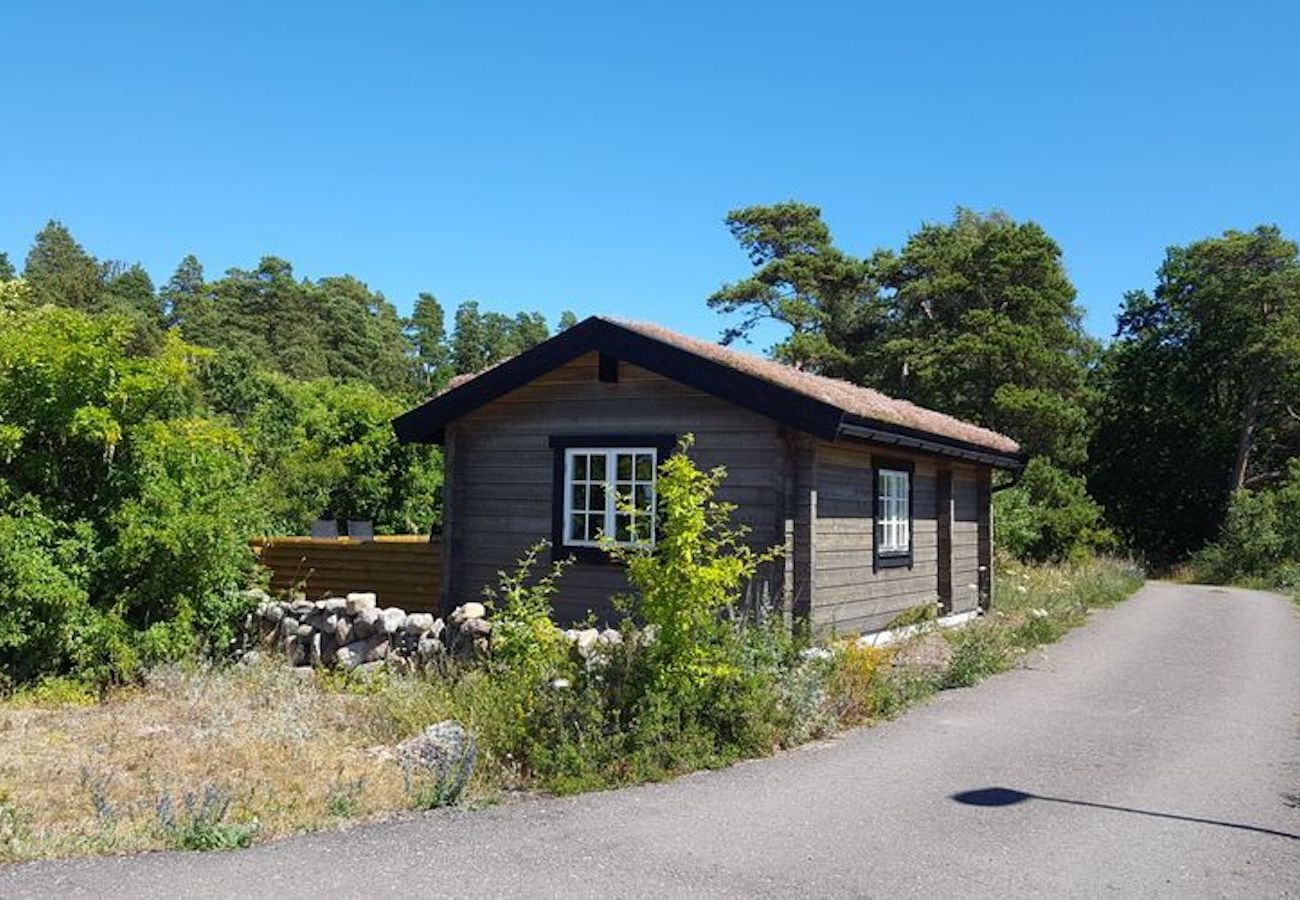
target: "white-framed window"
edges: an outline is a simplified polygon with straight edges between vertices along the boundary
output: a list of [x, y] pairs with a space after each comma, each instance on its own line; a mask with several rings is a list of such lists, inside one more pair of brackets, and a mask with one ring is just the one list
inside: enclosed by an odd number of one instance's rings
[[658, 450], [653, 447], [621, 447], [599, 448], [573, 447], [565, 449], [563, 542], [565, 546], [596, 547], [611, 544], [622, 546], [653, 544], [655, 540], [655, 479], [658, 462]]
[[877, 473], [879, 522], [877, 530], [878, 548], [879, 554], [905, 554], [910, 552], [910, 487], [911, 473], [904, 469], [880, 468]]

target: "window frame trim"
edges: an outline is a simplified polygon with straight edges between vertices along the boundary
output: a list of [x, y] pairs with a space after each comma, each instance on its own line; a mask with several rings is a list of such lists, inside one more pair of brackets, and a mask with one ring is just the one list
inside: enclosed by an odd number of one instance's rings
[[[655, 450], [656, 483], [657, 469], [676, 449], [678, 439], [676, 434], [638, 434], [551, 435], [547, 440], [553, 454], [551, 560], [572, 559], [578, 562], [605, 564], [617, 563], [603, 547], [586, 544], [566, 545], [564, 540], [566, 516], [570, 501], [566, 484], [568, 451], [581, 449], [602, 450]], [[657, 517], [657, 488], [655, 494], [655, 511]]]
[[[873, 572], [891, 568], [914, 569], [915, 551], [915, 463], [910, 460], [872, 455], [872, 462], [872, 554]], [[881, 551], [880, 546], [883, 533], [883, 502], [881, 496], [881, 471], [902, 472], [907, 476], [907, 505], [908, 545], [905, 551]]]

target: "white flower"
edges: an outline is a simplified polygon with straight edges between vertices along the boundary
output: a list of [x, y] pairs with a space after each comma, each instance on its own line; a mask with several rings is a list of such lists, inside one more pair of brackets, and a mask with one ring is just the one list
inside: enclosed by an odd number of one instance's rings
[[822, 647], [809, 647], [800, 652], [800, 658], [806, 661], [817, 660], [822, 661], [831, 659], [834, 655], [830, 650]]
[[551, 683], [551, 687], [558, 690], [567, 689], [571, 687], [571, 683], [568, 679], [562, 678], [556, 678]]

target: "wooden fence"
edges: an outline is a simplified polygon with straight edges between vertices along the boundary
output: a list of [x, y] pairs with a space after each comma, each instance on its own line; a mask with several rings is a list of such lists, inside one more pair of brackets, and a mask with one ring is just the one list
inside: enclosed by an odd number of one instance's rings
[[381, 606], [397, 606], [409, 611], [438, 612], [441, 584], [442, 538], [423, 535], [399, 535], [360, 540], [344, 538], [279, 537], [255, 539], [252, 543], [253, 551], [261, 565], [270, 570], [272, 594], [301, 589], [310, 600], [343, 595], [352, 591], [373, 591]]

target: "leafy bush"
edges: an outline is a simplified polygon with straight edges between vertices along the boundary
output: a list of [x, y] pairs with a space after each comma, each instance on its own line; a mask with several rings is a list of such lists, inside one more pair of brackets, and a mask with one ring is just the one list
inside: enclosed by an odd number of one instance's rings
[[1195, 554], [1191, 562], [1192, 568], [1199, 579], [1216, 583], [1251, 581], [1289, 589], [1300, 583], [1300, 501], [1300, 459], [1292, 459], [1289, 464], [1285, 478], [1273, 489], [1236, 491], [1233, 495], [1218, 539]]
[[993, 496], [993, 516], [996, 546], [1021, 561], [1041, 562], [1083, 559], [1094, 553], [1114, 550], [1116, 538], [1104, 525], [1101, 507], [1090, 497], [1084, 480], [1061, 469], [1045, 458], [1034, 458], [1027, 464], [1017, 485]]
[[615, 555], [625, 561], [632, 595], [621, 604], [655, 632], [655, 640], [647, 654], [652, 657], [657, 687], [687, 692], [734, 673], [726, 654], [735, 648], [721, 613], [738, 602], [744, 586], [754, 577], [759, 565], [777, 555], [775, 550], [759, 553], [745, 542], [747, 530], [730, 523], [735, 506], [713, 499], [717, 488], [726, 477], [725, 468], [702, 472], [688, 455], [694, 436], [684, 436], [677, 451], [660, 465], [655, 489], [659, 520], [657, 541], [653, 548], [617, 549]]

